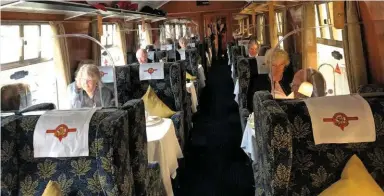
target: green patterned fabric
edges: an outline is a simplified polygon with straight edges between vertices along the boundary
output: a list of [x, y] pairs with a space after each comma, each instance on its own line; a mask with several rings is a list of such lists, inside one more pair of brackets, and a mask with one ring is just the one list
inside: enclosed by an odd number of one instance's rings
[[[173, 63], [164, 63], [164, 79], [160, 80], [152, 80], [140, 81], [139, 74], [139, 64], [133, 64], [126, 66], [122, 66], [116, 67], [117, 78], [117, 88], [119, 92], [121, 88], [122, 90], [128, 94], [128, 96], [122, 93], [118, 93], [119, 97], [119, 103], [123, 104], [128, 101], [134, 99], [141, 99], [147, 90], [149, 85], [152, 87], [156, 94], [168, 107], [174, 111], [178, 111], [175, 115], [171, 117], [175, 126], [177, 136], [180, 143], [181, 148], [183, 149], [184, 139], [184, 120], [186, 112], [184, 110], [185, 102], [186, 98], [183, 96], [183, 92], [186, 92], [185, 88], [185, 84], [182, 83], [181, 74], [183, 69], [179, 62], [175, 62]], [[128, 84], [123, 84], [125, 83], [118, 80], [129, 82]], [[129, 81], [126, 79], [129, 78]]]
[[346, 163], [352, 155], [356, 154], [362, 161], [372, 176], [383, 189], [384, 187], [384, 142], [384, 97], [375, 97], [365, 98], [371, 107], [374, 118], [376, 130], [376, 141], [368, 143], [338, 144], [325, 144], [315, 145], [313, 137], [311, 120], [306, 106], [303, 100], [298, 100], [280, 101], [272, 100], [270, 93], [264, 92], [256, 92], [254, 98], [255, 122], [255, 128], [257, 148], [257, 161], [254, 163], [256, 188], [256, 195], [279, 195], [308, 196], [317, 195], [339, 179], [342, 171]]
[[60, 185], [64, 195], [133, 195], [134, 192], [132, 171], [130, 163], [130, 156], [128, 148], [129, 144], [128, 118], [127, 111], [114, 109], [103, 109], [98, 111], [93, 115], [89, 127], [89, 142], [90, 154], [86, 157], [60, 158], [33, 158], [33, 135], [35, 126], [40, 116], [39, 115], [27, 116], [12, 116], [7, 118], [2, 124], [1, 141], [2, 141], [1, 180], [2, 180], [1, 189], [2, 195], [42, 195], [47, 183], [51, 180], [57, 181]]
[[384, 92], [384, 85], [380, 84], [366, 84], [368, 85], [363, 85], [358, 88], [357, 93], [371, 93], [380, 92]]

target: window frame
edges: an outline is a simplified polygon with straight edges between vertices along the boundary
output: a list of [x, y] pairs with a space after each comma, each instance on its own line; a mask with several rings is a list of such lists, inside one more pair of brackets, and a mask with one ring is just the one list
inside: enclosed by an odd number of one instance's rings
[[20, 41], [24, 41], [24, 26], [30, 26], [37, 25], [39, 30], [39, 36], [40, 40], [38, 48], [39, 48], [38, 57], [32, 59], [24, 60], [24, 50], [25, 46], [24, 42], [20, 43], [21, 47], [19, 49], [21, 50], [19, 60], [17, 61], [1, 64], [1, 70], [8, 70], [31, 65], [36, 64], [47, 62], [53, 60], [53, 56], [52, 58], [44, 58], [43, 59], [41, 49], [42, 51], [41, 40], [42, 30], [41, 25], [46, 25], [50, 26], [49, 23], [41, 22], [16, 22], [2, 21], [1, 27], [2, 26], [19, 26], [19, 30], [20, 36], [19, 35]]
[[[265, 28], [266, 26], [265, 21], [266, 19], [265, 14], [260, 14], [256, 15], [256, 28], [257, 26], [256, 30], [257, 38], [260, 43], [261, 44], [265, 44]], [[261, 22], [262, 20], [262, 24], [260, 24]]]
[[[343, 41], [337, 40], [335, 39], [334, 34], [333, 27], [331, 26], [327, 27], [323, 27], [328, 29], [330, 37], [330, 39], [324, 38], [324, 34], [321, 28], [320, 31], [320, 37], [317, 37], [316, 35], [317, 41], [317, 43], [325, 45], [333, 46], [334, 47], [343, 48]], [[328, 20], [326, 25], [332, 25], [332, 19], [330, 10], [330, 3], [332, 2], [317, 2], [319, 3], [315, 3], [315, 11], [316, 17], [315, 15], [315, 20], [317, 19], [319, 26], [322, 26], [322, 19], [320, 13], [320, 5], [325, 3], [326, 13]]]
[[[277, 36], [277, 41], [280, 42], [280, 39], [283, 39], [285, 35], [286, 31], [286, 24], [285, 26], [286, 18], [286, 9], [277, 9], [279, 10], [275, 10], [275, 24], [277, 29], [276, 30]], [[284, 48], [284, 42], [283, 40], [280, 44], [280, 48]], [[280, 28], [280, 32], [279, 30]]]
[[[116, 39], [115, 41], [116, 32], [114, 31], [113, 30], [114, 29], [116, 30], [117, 28], [117, 24], [115, 23], [105, 22], [104, 21], [102, 25], [104, 30], [104, 25], [106, 26], [106, 30], [107, 32], [103, 32], [103, 36], [107, 33], [108, 33], [108, 26], [111, 25], [112, 25], [112, 29], [111, 33], [112, 33], [111, 37], [112, 35], [112, 42], [111, 44], [107, 44], [108, 36], [105, 36], [105, 45], [103, 45], [104, 47], [108, 49], [109, 48], [115, 47], [116, 45], [115, 43]], [[101, 37], [102, 40], [104, 38], [102, 37]], [[113, 28], [114, 26], [115, 28]]]

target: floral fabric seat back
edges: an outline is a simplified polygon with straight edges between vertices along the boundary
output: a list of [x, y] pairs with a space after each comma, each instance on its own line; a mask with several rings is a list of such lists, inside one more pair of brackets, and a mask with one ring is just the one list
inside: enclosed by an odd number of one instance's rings
[[[42, 195], [46, 186], [50, 180], [57, 181], [60, 185], [63, 195], [133, 195], [134, 191], [132, 171], [130, 163], [130, 155], [127, 146], [129, 146], [129, 137], [127, 128], [128, 120], [127, 111], [115, 109], [103, 109], [95, 112], [90, 122], [88, 139], [89, 143], [89, 156], [81, 157], [59, 158], [34, 158], [33, 145], [34, 130], [40, 115], [30, 115], [7, 117], [8, 121], [3, 124], [5, 129], [2, 129], [2, 154], [6, 155], [11, 155], [16, 158], [5, 159], [3, 157], [1, 161], [2, 167], [2, 184], [1, 189], [2, 195]], [[14, 168], [9, 168], [10, 163], [14, 164]]]
[[378, 84], [366, 84], [368, 85], [364, 85], [360, 86], [357, 90], [357, 93], [375, 93], [379, 92], [384, 93], [384, 85]]
[[[307, 107], [303, 100], [275, 101], [267, 92], [256, 92], [254, 99], [256, 138], [258, 143], [258, 148], [260, 159], [256, 162], [257, 168], [255, 173], [256, 179], [256, 187], [260, 187], [260, 191], [265, 191], [273, 195], [317, 195], [339, 179], [341, 173], [350, 157], [355, 154], [361, 159], [368, 171], [380, 186], [384, 189], [384, 171], [381, 163], [383, 159], [384, 149], [384, 107], [381, 103], [384, 101], [384, 97], [370, 97], [365, 98], [371, 108], [374, 118], [376, 130], [376, 141], [367, 143], [331, 144], [325, 144], [315, 145], [312, 130], [312, 126], [311, 121]], [[260, 111], [261, 107], [265, 109]]]
[[232, 73], [232, 77], [233, 79], [237, 79], [238, 77], [238, 67], [237, 69], [238, 59], [240, 57], [244, 57], [245, 51], [245, 47], [243, 46], [232, 46], [231, 51]]

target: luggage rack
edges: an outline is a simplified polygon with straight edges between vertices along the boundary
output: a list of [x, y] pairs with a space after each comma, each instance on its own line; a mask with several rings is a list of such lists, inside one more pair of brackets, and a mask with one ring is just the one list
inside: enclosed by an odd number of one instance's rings
[[148, 20], [152, 22], [155, 22], [167, 19], [166, 17], [142, 12], [126, 10], [106, 7], [106, 11], [100, 10], [95, 8], [91, 5], [80, 3], [71, 2], [55, 1], [30, 1], [26, 0], [12, 1], [6, 0], [1, 2], [1, 11], [22, 12], [32, 13], [53, 14], [60, 14], [65, 15], [65, 20], [70, 20], [82, 16], [95, 16], [99, 15], [103, 18], [121, 18], [127, 21], [139, 19], [143, 20]]

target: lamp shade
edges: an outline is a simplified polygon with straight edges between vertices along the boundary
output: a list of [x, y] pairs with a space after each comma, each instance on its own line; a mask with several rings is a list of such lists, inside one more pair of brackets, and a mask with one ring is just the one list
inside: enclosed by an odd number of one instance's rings
[[303, 82], [300, 86], [298, 91], [299, 93], [308, 97], [312, 97], [311, 96], [313, 92], [313, 85], [311, 83], [307, 82]]

